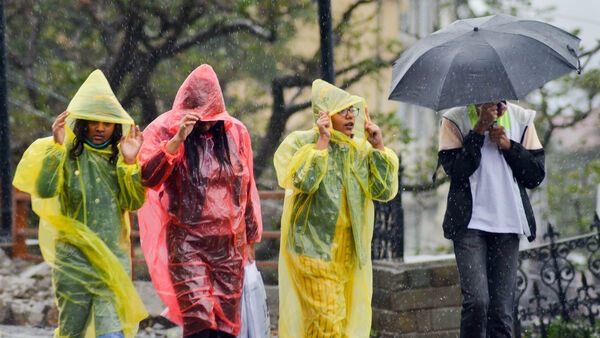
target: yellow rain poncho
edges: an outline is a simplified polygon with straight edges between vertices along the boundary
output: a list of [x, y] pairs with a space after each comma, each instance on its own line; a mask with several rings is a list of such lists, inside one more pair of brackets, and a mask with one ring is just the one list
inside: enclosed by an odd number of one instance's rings
[[102, 72], [97, 69], [88, 77], [69, 104], [63, 144], [54, 143], [53, 137], [38, 139], [27, 149], [17, 167], [13, 183], [15, 187], [32, 195], [32, 209], [40, 216], [39, 233], [40, 246], [44, 258], [53, 268], [53, 279], [59, 311], [59, 327], [55, 333], [55, 337], [93, 337], [112, 332], [123, 331], [125, 337], [135, 337], [139, 322], [147, 316], [146, 310], [131, 281], [130, 236], [129, 211], [138, 209], [144, 203], [145, 191], [141, 183], [139, 164], [127, 165], [120, 154], [116, 164], [109, 162], [113, 147], [98, 149], [85, 144], [81, 155], [74, 157], [69, 154], [74, 139], [73, 126], [77, 119], [97, 121], [120, 124], [125, 134], [134, 122], [118, 102]]
[[327, 149], [316, 150], [315, 145], [319, 136], [319, 131], [316, 123], [312, 130], [292, 132], [281, 144], [275, 154], [274, 161], [279, 185], [286, 190], [281, 228], [281, 245], [279, 263], [279, 336], [283, 338], [294, 337], [369, 337], [371, 323], [372, 268], [370, 255], [374, 216], [373, 200], [386, 201], [391, 199], [397, 194], [399, 160], [395, 153], [387, 148], [383, 151], [374, 149], [366, 140], [364, 132], [364, 122], [367, 117], [365, 99], [350, 94], [322, 80], [315, 80], [312, 87], [312, 108], [316, 122], [319, 111], [328, 111], [330, 117], [344, 109], [353, 106], [358, 108], [352, 138], [336, 130], [331, 130], [331, 139]]

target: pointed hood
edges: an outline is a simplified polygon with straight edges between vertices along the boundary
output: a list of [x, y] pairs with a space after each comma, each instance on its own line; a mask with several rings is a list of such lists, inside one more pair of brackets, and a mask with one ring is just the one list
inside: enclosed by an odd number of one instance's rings
[[230, 121], [230, 116], [226, 109], [222, 91], [216, 74], [211, 66], [206, 64], [203, 64], [190, 73], [177, 92], [173, 105], [172, 110], [168, 113], [172, 115], [170, 119], [173, 123], [170, 129], [176, 128], [170, 131], [176, 131], [179, 126], [179, 122], [183, 116], [189, 113], [197, 114], [201, 121], [215, 121], [219, 120]]
[[129, 125], [134, 124], [134, 121], [121, 105], [112, 90], [107, 80], [102, 71], [97, 69], [90, 74], [72, 99], [67, 108], [70, 120], [78, 119], [99, 121], [118, 124]]
[[[366, 118], [366, 101], [361, 97], [349, 93], [327, 82], [317, 78], [312, 85], [312, 108], [315, 125], [318, 118], [319, 111], [328, 111], [330, 117], [347, 108], [353, 106], [359, 109], [359, 111], [356, 116], [353, 130], [353, 134], [360, 136], [364, 135], [364, 122]], [[335, 130], [336, 134], [341, 133]]]

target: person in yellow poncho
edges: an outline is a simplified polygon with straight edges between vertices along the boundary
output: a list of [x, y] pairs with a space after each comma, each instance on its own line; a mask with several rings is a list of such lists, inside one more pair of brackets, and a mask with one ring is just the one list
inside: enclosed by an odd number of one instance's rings
[[281, 226], [281, 238], [279, 262], [279, 337], [369, 337], [371, 325], [372, 265], [370, 256], [374, 217], [373, 200], [389, 201], [397, 194], [399, 159], [393, 151], [385, 147], [380, 128], [369, 119], [365, 100], [321, 80], [314, 80], [312, 87], [312, 109], [316, 123], [311, 130], [291, 132], [275, 152], [274, 163], [279, 185], [286, 190]]
[[17, 188], [32, 195], [32, 209], [40, 216], [39, 240], [44, 259], [53, 267], [53, 282], [59, 313], [59, 324], [54, 337], [134, 337], [140, 321], [148, 314], [131, 281], [130, 235], [129, 211], [136, 210], [143, 204], [145, 196], [137, 155], [143, 141], [141, 132], [117, 100], [102, 72], [97, 70], [90, 74], [71, 101], [66, 111], [59, 115], [52, 126], [53, 136], [36, 140], [26, 151], [17, 167], [13, 184]]

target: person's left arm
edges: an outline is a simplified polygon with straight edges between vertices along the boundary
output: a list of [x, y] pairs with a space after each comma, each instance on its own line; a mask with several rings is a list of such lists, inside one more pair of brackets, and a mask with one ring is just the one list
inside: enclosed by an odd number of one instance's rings
[[514, 176], [517, 181], [525, 187], [531, 189], [540, 185], [545, 177], [545, 154], [536, 132], [535, 127], [532, 122], [524, 133], [523, 144], [510, 140], [510, 148], [502, 151], [505, 159], [511, 168]]
[[237, 148], [244, 152], [244, 156], [249, 175], [249, 180], [247, 188], [247, 192], [248, 196], [244, 214], [246, 226], [246, 231], [247, 243], [250, 244], [250, 252], [251, 260], [253, 260], [254, 243], [261, 241], [263, 226], [262, 221], [260, 200], [253, 173], [253, 155], [251, 145], [251, 140], [247, 131], [244, 127], [241, 131], [240, 139], [242, 144]]
[[373, 148], [369, 149], [369, 189], [374, 200], [384, 201], [388, 201], [396, 196], [398, 189], [398, 180], [399, 160], [396, 154], [390, 149], [385, 147], [383, 142], [382, 133], [379, 127], [368, 119], [365, 123], [365, 130], [368, 134], [368, 141]]
[[121, 153], [117, 162], [116, 169], [119, 186], [119, 201], [122, 208], [132, 211], [138, 209], [143, 205], [145, 198], [145, 189], [142, 184], [141, 175], [141, 168], [137, 157], [143, 141], [143, 137], [141, 132], [137, 126], [133, 126], [127, 136], [123, 136], [120, 142], [120, 147]]

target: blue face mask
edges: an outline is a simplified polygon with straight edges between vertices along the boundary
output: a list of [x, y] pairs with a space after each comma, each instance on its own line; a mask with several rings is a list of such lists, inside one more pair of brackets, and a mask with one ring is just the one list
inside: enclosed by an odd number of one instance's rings
[[102, 149], [106, 147], [110, 144], [112, 140], [112, 135], [108, 140], [103, 143], [98, 145], [96, 144], [95, 144], [86, 137], [84, 137], [84, 142], [88, 145], [95, 149]]

